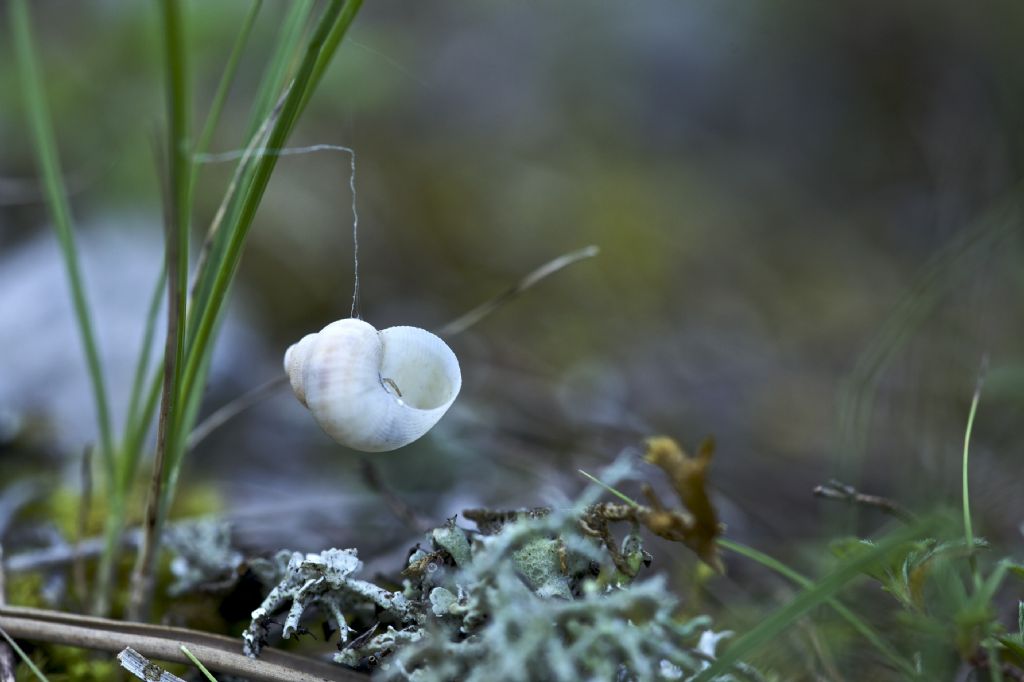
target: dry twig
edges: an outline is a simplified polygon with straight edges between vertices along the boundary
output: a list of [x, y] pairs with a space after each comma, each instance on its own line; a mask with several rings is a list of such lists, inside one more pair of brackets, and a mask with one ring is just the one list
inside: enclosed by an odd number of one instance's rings
[[814, 495], [825, 499], [841, 501], [877, 509], [907, 523], [912, 523], [915, 519], [914, 515], [896, 502], [884, 497], [861, 493], [852, 486], [833, 479], [822, 485], [816, 486], [813, 491]]
[[[105, 539], [100, 536], [83, 540], [75, 545], [59, 544], [41, 549], [28, 551], [12, 555], [5, 560], [4, 565], [7, 572], [12, 573], [22, 573], [32, 571], [41, 571], [60, 567], [79, 558], [83, 560], [100, 555], [105, 550]], [[128, 548], [137, 547], [142, 534], [137, 529], [125, 533], [121, 540], [121, 546]]]
[[177, 297], [179, 278], [177, 263], [179, 259], [179, 245], [175, 233], [177, 221], [175, 202], [171, 199], [170, 178], [164, 177], [161, 185], [164, 189], [165, 223], [165, 252], [167, 276], [167, 330], [165, 342], [162, 392], [158, 420], [157, 444], [145, 516], [142, 543], [132, 575], [129, 603], [127, 610], [129, 619], [136, 620], [144, 618], [147, 611], [152, 582], [152, 568], [159, 539], [158, 534], [161, 495], [163, 484], [169, 432], [168, 424], [175, 395], [177, 349], [184, 322], [180, 317]]
[[150, 661], [132, 648], [127, 647], [117, 655], [118, 661], [128, 672], [138, 678], [147, 682], [185, 682], [184, 680], [164, 670]]
[[449, 337], [463, 332], [477, 323], [542, 280], [572, 264], [578, 261], [598, 255], [600, 249], [594, 244], [578, 250], [564, 254], [546, 263], [528, 274], [515, 284], [499, 294], [447, 324], [438, 331], [438, 336]]
[[190, 659], [179, 649], [185, 643], [192, 653], [205, 662], [211, 669], [261, 682], [365, 682], [365, 677], [337, 666], [271, 649], [265, 651], [259, 660], [242, 655], [238, 639], [187, 629], [136, 623], [28, 608], [0, 607], [0, 628], [14, 637], [35, 641], [42, 641], [110, 652], [120, 652], [127, 646], [152, 659], [171, 662], [190, 663]]
[[[16, 682], [14, 656], [10, 646], [4, 641], [0, 641], [0, 682]], [[5, 589], [5, 576], [3, 564], [3, 551], [2, 544], [0, 544], [0, 608], [6, 604]]]
[[213, 432], [243, 412], [249, 409], [271, 395], [278, 389], [288, 384], [288, 375], [281, 375], [250, 390], [220, 407], [208, 416], [197, 426], [190, 433], [186, 442], [186, 451], [191, 451]]

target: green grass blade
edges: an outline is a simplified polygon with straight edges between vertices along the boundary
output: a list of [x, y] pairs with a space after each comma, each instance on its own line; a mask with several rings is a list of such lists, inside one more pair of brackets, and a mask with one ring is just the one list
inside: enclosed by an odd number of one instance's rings
[[167, 492], [161, 502], [160, 517], [161, 521], [167, 517], [173, 498], [182, 464], [187, 453], [186, 448], [188, 436], [197, 420], [204, 395], [203, 387], [212, 359], [212, 354], [207, 354], [199, 373], [200, 380], [196, 383], [197, 389], [190, 393], [182, 404], [181, 412], [183, 427], [186, 431], [176, 435], [175, 449], [167, 453], [172, 457], [166, 469], [164, 486]]
[[[272, 113], [278, 97], [284, 88], [293, 64], [299, 53], [297, 49], [303, 28], [308, 19], [313, 4], [306, 2], [296, 2], [292, 6], [284, 22], [279, 42], [264, 79], [253, 112], [253, 119], [250, 125], [250, 145], [255, 147], [272, 146], [269, 141], [264, 145], [259, 138], [261, 129], [269, 122], [273, 122]], [[297, 109], [296, 118], [301, 114], [320, 81], [362, 3], [358, 0], [346, 4], [324, 41], [313, 69], [306, 92]], [[253, 179], [258, 157], [243, 156], [235, 173], [241, 179], [240, 186], [249, 186]], [[203, 310], [210, 297], [213, 284], [212, 271], [199, 272], [199, 313]], [[245, 199], [244, 195], [238, 194], [230, 198], [228, 224], [236, 224]], [[228, 232], [222, 229], [212, 250], [216, 253], [224, 254], [228, 240]], [[194, 338], [195, 325], [189, 325], [189, 344]]]
[[184, 29], [179, 0], [164, 0], [161, 5], [165, 35], [169, 137], [170, 147], [168, 157], [170, 165], [169, 181], [168, 242], [173, 239], [177, 241], [176, 262], [167, 265], [175, 268], [173, 303], [177, 308], [177, 328], [167, 332], [175, 335], [175, 387], [179, 384], [184, 351], [184, 336], [180, 331], [186, 315], [191, 199], [192, 158], [190, 153], [189, 126], [190, 96], [186, 63]]
[[326, 38], [315, 63], [311, 77], [311, 87], [307, 89], [303, 96], [298, 112], [301, 113], [305, 108], [312, 94], [319, 85], [322, 78], [362, 4], [362, 0], [349, 0], [342, 9], [341, 15], [335, 23]]
[[235, 224], [244, 196], [242, 189], [250, 184], [255, 168], [255, 157], [247, 153], [263, 146], [273, 122], [273, 118], [268, 118], [248, 143], [245, 155], [241, 158], [233, 173], [224, 197], [213, 219], [200, 251], [191, 295], [192, 299], [186, 324], [186, 354], [194, 345], [198, 323], [209, 302], [215, 275], [215, 265], [223, 260], [229, 230], [224, 226]]
[[194, 656], [188, 648], [182, 643], [179, 648], [200, 671], [209, 682], [218, 682], [217, 680], [203, 664], [198, 658]]
[[[969, 449], [971, 436], [980, 398], [987, 362], [987, 357], [983, 362], [972, 399], [965, 430], [962, 458], [962, 503], [963, 525], [970, 569], [975, 592], [973, 598], [987, 605], [1000, 585], [1009, 565], [1004, 562], [1000, 563], [987, 581], [983, 583], [979, 572], [976, 558], [973, 527], [970, 507], [969, 484]], [[992, 682], [1003, 682], [1003, 677], [998, 648], [990, 638], [983, 644], [989, 657], [988, 666]]]
[[148, 387], [145, 392], [141, 410], [135, 423], [129, 433], [123, 446], [124, 451], [139, 454], [133, 462], [129, 460], [123, 475], [126, 486], [130, 486], [137, 472], [137, 464], [143, 450], [146, 438], [150, 432], [159, 402], [163, 377], [162, 368], [158, 368], [150, 377]]
[[251, 139], [269, 114], [285, 85], [290, 71], [301, 55], [300, 47], [303, 34], [314, 5], [311, 0], [296, 0], [289, 5], [289, 9], [282, 23], [277, 42], [256, 96], [252, 110], [250, 123], [247, 130], [246, 139]]
[[[908, 292], [887, 317], [877, 334], [858, 357], [850, 374], [841, 382], [837, 402], [837, 478], [857, 486], [861, 479], [861, 467], [867, 451], [878, 388], [887, 370], [894, 364], [909, 342], [936, 310], [946, 294], [975, 272], [971, 266], [1000, 248], [1018, 232], [1020, 210], [1015, 196], [998, 203], [984, 213], [967, 229], [960, 232], [941, 247], [918, 272]], [[852, 518], [857, 508], [853, 506], [843, 508], [842, 515]]]
[[[887, 659], [909, 679], [916, 678], [916, 672], [913, 666], [908, 662], [892, 647], [888, 644], [866, 623], [836, 599], [829, 598], [825, 601]], [[813, 582], [776, 559], [753, 548], [725, 538], [716, 540], [721, 547], [761, 564], [787, 578], [805, 589], [813, 587]], [[639, 506], [637, 502], [623, 493], [583, 470], [579, 469], [579, 473], [633, 507]]]
[[9, 5], [10, 26], [23, 99], [29, 121], [34, 149], [41, 174], [49, 207], [60, 244], [71, 291], [73, 305], [93, 390], [103, 461], [110, 485], [114, 484], [115, 473], [114, 450], [109, 404], [102, 368], [79, 266], [77, 249], [72, 229], [71, 213], [60, 167], [52, 120], [43, 87], [43, 78], [36, 53], [28, 8], [24, 0], [12, 0]]
[[161, 524], [159, 518], [168, 453], [176, 447], [176, 433], [167, 426], [179, 420], [180, 403], [178, 399], [184, 361], [185, 336], [183, 330], [186, 312], [188, 273], [188, 248], [190, 232], [192, 159], [189, 135], [189, 91], [182, 9], [180, 0], [162, 0], [161, 11], [164, 39], [168, 114], [169, 168], [165, 205], [166, 225], [165, 249], [168, 292], [168, 318], [157, 447], [147, 504], [143, 536], [132, 577], [131, 593], [127, 612], [130, 619], [137, 620], [144, 619], [148, 610], [152, 584], [153, 565], [160, 541]]
[[[206, 153], [222, 112], [242, 55], [247, 44], [257, 17], [262, 7], [262, 0], [254, 0], [244, 20], [235, 41], [211, 104], [205, 123], [193, 149], [193, 155], [199, 155]], [[192, 173], [193, 189], [198, 173]]]
[[975, 589], [979, 587], [980, 581], [974, 556], [974, 535], [970, 508], [969, 487], [969, 446], [974, 423], [980, 398], [984, 369], [984, 365], [981, 374], [978, 379], [972, 399], [965, 430], [962, 455], [962, 504], [963, 524], [966, 546], [970, 553], [969, 558]]
[[894, 532], [869, 549], [847, 560], [836, 569], [802, 592], [788, 604], [774, 612], [757, 626], [735, 640], [715, 662], [695, 677], [693, 682], [709, 682], [717, 676], [727, 673], [733, 665], [746, 658], [778, 637], [799, 618], [840, 591], [867, 570], [884, 562], [907, 543], [919, 537], [934, 524], [919, 523]]
[[[301, 55], [300, 42], [313, 5], [309, 0], [297, 0], [289, 5], [273, 54], [269, 62], [252, 109], [252, 119], [245, 139], [248, 148], [262, 147], [273, 123], [270, 116], [276, 100], [280, 95], [293, 66]], [[186, 326], [186, 353], [193, 344], [198, 320], [209, 301], [214, 275], [213, 263], [220, 262], [225, 249], [228, 230], [223, 226], [235, 224], [244, 195], [240, 188], [248, 187], [251, 181], [256, 158], [244, 155], [238, 162], [222, 204], [214, 218], [200, 252], [192, 293], [192, 301]]]
[[127, 444], [132, 438], [132, 432], [142, 426], [138, 423], [145, 413], [144, 407], [141, 403], [146, 378], [150, 370], [153, 340], [155, 336], [156, 325], [166, 283], [166, 267], [162, 267], [147, 309], [142, 342], [134, 374], [123, 441]]
[[[211, 339], [212, 332], [240, 259], [243, 244], [278, 158], [276, 155], [264, 155], [256, 159], [252, 179], [245, 193], [237, 219], [229, 230], [224, 254], [214, 269], [215, 274], [207, 304], [200, 313], [194, 343], [190, 350], [184, 374], [182, 398], [194, 390], [200, 367]], [[267, 142], [269, 149], [284, 148], [302, 107], [315, 84], [313, 80], [314, 69], [327, 58], [322, 55], [327, 37], [343, 34], [355, 16], [355, 12], [361, 4], [361, 0], [333, 0], [326, 9], [307, 48], [305, 57]], [[340, 30], [335, 24], [344, 24]]]
[[[832, 608], [887, 659], [895, 667], [909, 680], [917, 677], [916, 669], [900, 653], [886, 642], [881, 637], [873, 628], [835, 598], [830, 597], [824, 601]], [[758, 563], [780, 574], [803, 588], [808, 589], [813, 587], [812, 581], [778, 560], [753, 548], [725, 538], [719, 538], [717, 542], [721, 547]]]
[[591, 481], [603, 488], [611, 494], [617, 497], [633, 507], [640, 507], [637, 502], [620, 491], [610, 486], [594, 476], [579, 468], [578, 472]]
[[[143, 452], [143, 442], [152, 418], [157, 393], [153, 394], [152, 407], [149, 399], [141, 406], [143, 389], [150, 364], [158, 314], [163, 297], [167, 271], [165, 264], [160, 273], [149, 304], [124, 427], [124, 434], [116, 464], [117, 487], [118, 493], [112, 500], [110, 512], [107, 516], [104, 529], [105, 543], [97, 574], [94, 609], [98, 613], [106, 613], [109, 603], [108, 599], [114, 566], [121, 549], [121, 539], [125, 526], [125, 512], [127, 503]], [[154, 388], [159, 389], [159, 383]]]
[[[185, 40], [181, 8], [178, 0], [164, 0], [161, 5], [165, 37], [165, 59], [167, 70], [167, 94], [170, 148], [168, 158], [170, 163], [167, 232], [167, 259], [169, 304], [177, 310], [169, 318], [165, 353], [173, 353], [173, 366], [167, 366], [164, 377], [163, 410], [173, 422], [179, 406], [178, 400], [185, 355], [185, 337], [183, 330], [186, 317], [190, 220], [191, 204], [190, 199], [192, 168], [191, 146], [189, 142], [189, 91], [185, 58]], [[167, 449], [165, 439], [173, 439], [173, 430], [162, 430], [158, 449]], [[163, 477], [162, 471], [154, 475], [154, 480]]]
[[6, 631], [0, 628], [0, 634], [12, 649], [40, 682], [49, 682], [47, 678], [43, 673]]

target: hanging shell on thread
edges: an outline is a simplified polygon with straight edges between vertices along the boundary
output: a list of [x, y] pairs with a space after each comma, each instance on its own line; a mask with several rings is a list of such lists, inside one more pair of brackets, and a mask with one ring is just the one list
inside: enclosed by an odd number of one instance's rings
[[438, 336], [420, 328], [405, 326], [391, 327], [379, 331], [362, 320], [350, 318], [331, 323], [317, 333], [307, 335], [287, 350], [283, 363], [294, 392], [299, 401], [311, 411], [316, 421], [327, 434], [342, 445], [365, 452], [382, 452], [400, 448], [420, 438], [437, 423], [453, 403], [461, 387], [461, 375], [457, 357]]

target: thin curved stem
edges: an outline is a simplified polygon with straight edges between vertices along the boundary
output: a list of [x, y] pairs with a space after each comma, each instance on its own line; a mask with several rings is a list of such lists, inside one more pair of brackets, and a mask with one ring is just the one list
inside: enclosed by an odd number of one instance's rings
[[462, 333], [482, 320], [544, 279], [578, 261], [597, 256], [601, 250], [595, 245], [591, 245], [581, 249], [564, 254], [542, 265], [525, 276], [517, 283], [440, 328], [437, 332], [439, 336], [448, 337]]
[[288, 375], [280, 375], [250, 390], [219, 408], [211, 414], [192, 430], [186, 442], [186, 450], [191, 451], [212, 433], [237, 416], [260, 402], [288, 383]]
[[971, 436], [980, 398], [985, 372], [988, 363], [987, 356], [982, 360], [982, 366], [976, 384], [969, 412], [964, 438], [962, 458], [962, 509], [965, 540], [974, 584], [976, 590], [980, 585], [980, 578], [978, 574], [974, 552], [974, 534], [970, 508], [969, 485], [969, 448]]

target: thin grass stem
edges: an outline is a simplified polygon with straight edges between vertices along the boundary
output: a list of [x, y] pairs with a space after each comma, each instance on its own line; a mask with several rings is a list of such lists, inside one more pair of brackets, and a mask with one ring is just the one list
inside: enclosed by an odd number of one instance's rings
[[151, 361], [153, 341], [155, 334], [157, 320], [165, 289], [167, 272], [163, 264], [152, 293], [146, 315], [142, 341], [134, 374], [125, 427], [124, 442], [131, 441], [131, 432], [139, 427], [139, 420], [145, 416], [145, 412], [141, 403], [143, 389], [149, 370]]
[[[87, 593], [88, 587], [85, 564], [78, 554], [78, 550], [86, 536], [88, 523], [92, 510], [93, 486], [93, 461], [92, 454], [95, 447], [87, 446], [83, 451], [80, 469], [80, 483], [79, 509], [74, 546], [76, 557], [72, 565], [72, 582], [76, 598], [84, 605], [87, 601]], [[0, 587], [0, 601], [2, 598], [2, 587]]]
[[176, 433], [167, 426], [175, 423], [180, 404], [178, 398], [184, 360], [184, 334], [182, 329], [186, 314], [192, 161], [189, 140], [189, 93], [185, 55], [184, 24], [179, 0], [165, 0], [161, 3], [167, 76], [169, 132], [169, 199], [166, 203], [166, 260], [168, 292], [168, 319], [164, 361], [164, 373], [156, 454], [147, 505], [143, 539], [132, 576], [128, 616], [136, 621], [146, 617], [152, 585], [152, 571], [159, 538], [160, 521], [158, 517], [162, 499], [167, 452], [175, 447]]
[[801, 593], [785, 606], [777, 610], [752, 629], [736, 639], [714, 663], [696, 676], [693, 682], [708, 682], [725, 673], [737, 662], [745, 659], [770, 642], [775, 640], [798, 619], [820, 604], [826, 601], [868, 570], [882, 564], [908, 543], [928, 532], [935, 524], [933, 520], [918, 523], [898, 530], [879, 541], [872, 547], [845, 562]]
[[[895, 667], [908, 679], [914, 679], [918, 676], [915, 668], [900, 653], [887, 643], [865, 622], [835, 598], [829, 598], [824, 601], [832, 608], [887, 659]], [[719, 538], [717, 542], [719, 546], [762, 565], [780, 574], [805, 589], [813, 587], [812, 581], [778, 560], [753, 548], [725, 538]]]
[[10, 647], [18, 656], [26, 666], [40, 682], [49, 682], [45, 675], [24, 651], [4, 629], [0, 627], [0, 634]]
[[607, 491], [633, 507], [637, 507], [641, 506], [637, 502], [620, 491], [610, 486], [594, 476], [581, 469], [577, 469], [579, 473]]
[[980, 587], [980, 577], [978, 573], [974, 551], [974, 534], [970, 507], [969, 484], [969, 448], [971, 436], [980, 398], [987, 361], [987, 357], [982, 360], [982, 368], [979, 374], [974, 391], [966, 425], [963, 445], [962, 460], [962, 507], [964, 534], [974, 586], [976, 590]]
[[[242, 247], [278, 158], [268, 155], [259, 158], [236, 220], [230, 231], [222, 260], [217, 265], [208, 300], [197, 323], [195, 339], [187, 359], [180, 396], [184, 397], [195, 390], [200, 367], [211, 339], [211, 335], [239, 261]], [[333, 0], [326, 9], [307, 49], [305, 57], [266, 144], [270, 148], [283, 148], [294, 126], [308, 90], [312, 85], [313, 70], [321, 58], [321, 53], [328, 35], [334, 35], [335, 22], [344, 22], [342, 33], [350, 24], [362, 0]], [[342, 9], [356, 7], [344, 13]]]
[[[897, 651], [889, 645], [865, 622], [836, 599], [830, 598], [825, 601], [886, 658], [910, 680], [917, 677], [914, 667]], [[726, 538], [719, 538], [717, 542], [719, 546], [758, 563], [780, 574], [805, 589], [813, 587], [812, 581], [778, 560], [755, 549]], [[636, 501], [582, 469], [578, 469], [579, 473], [633, 507], [640, 506]]]
[[600, 252], [597, 246], [592, 245], [564, 254], [544, 264], [528, 274], [515, 284], [456, 319], [443, 326], [437, 333], [441, 336], [452, 336], [463, 332], [478, 323], [485, 318], [544, 279], [578, 261], [597, 256]]
[[161, 392], [163, 374], [162, 370], [163, 362], [160, 367], [151, 377], [145, 393], [145, 399], [142, 404], [142, 409], [122, 448], [126, 451], [140, 454], [133, 460], [135, 465], [127, 468], [124, 478], [129, 489], [131, 484], [134, 480], [137, 469], [137, 464], [142, 452], [144, 443], [150, 431], [152, 422], [158, 406]]
[[251, 111], [250, 121], [246, 131], [246, 139], [253, 138], [268, 116], [286, 85], [290, 74], [301, 57], [300, 45], [314, 5], [311, 0], [295, 0], [289, 4], [288, 12], [282, 21], [275, 48], [259, 86]]
[[52, 120], [43, 85], [44, 81], [34, 44], [32, 27], [27, 4], [24, 0], [12, 0], [8, 6], [12, 38], [23, 99], [29, 122], [34, 150], [42, 178], [48, 204], [63, 256], [80, 336], [91, 381], [101, 445], [101, 453], [109, 484], [113, 487], [115, 476], [114, 447], [108, 397], [101, 363], [79, 265], [77, 248], [72, 226], [71, 213], [60, 165]]
[[238, 191], [240, 187], [246, 186], [252, 171], [251, 161], [254, 157], [254, 153], [265, 141], [283, 106], [289, 90], [288, 89], [251, 139], [234, 171], [226, 192], [212, 220], [200, 250], [191, 289], [192, 308], [188, 326], [189, 334], [188, 341], [191, 346], [195, 326], [191, 321], [206, 307], [212, 275], [209, 264], [223, 233], [221, 229], [227, 216], [235, 214], [239, 196]]
[[355, 17], [362, 5], [363, 0], [348, 0], [341, 9], [340, 15], [332, 25], [317, 56], [310, 78], [310, 86], [303, 91], [301, 100], [296, 114], [301, 115], [320, 82]]
[[[201, 155], [207, 151], [214, 132], [220, 119], [222, 111], [233, 82], [241, 56], [247, 44], [257, 17], [262, 7], [263, 0], [254, 0], [244, 20], [234, 43], [217, 88], [213, 97], [208, 115], [192, 151], [193, 155]], [[192, 173], [193, 190], [198, 173]]]
[[200, 671], [209, 682], [217, 682], [217, 680], [199, 659], [193, 655], [191, 651], [182, 643], [179, 648]]
[[[16, 679], [14, 657], [13, 649], [7, 644], [0, 642], [0, 682], [15, 682]], [[6, 605], [6, 584], [5, 561], [2, 543], [0, 545], [0, 607]]]
[[249, 409], [288, 384], [288, 379], [287, 375], [281, 375], [256, 387], [227, 403], [211, 414], [192, 430], [186, 442], [186, 451], [190, 451], [215, 431], [243, 412]]

